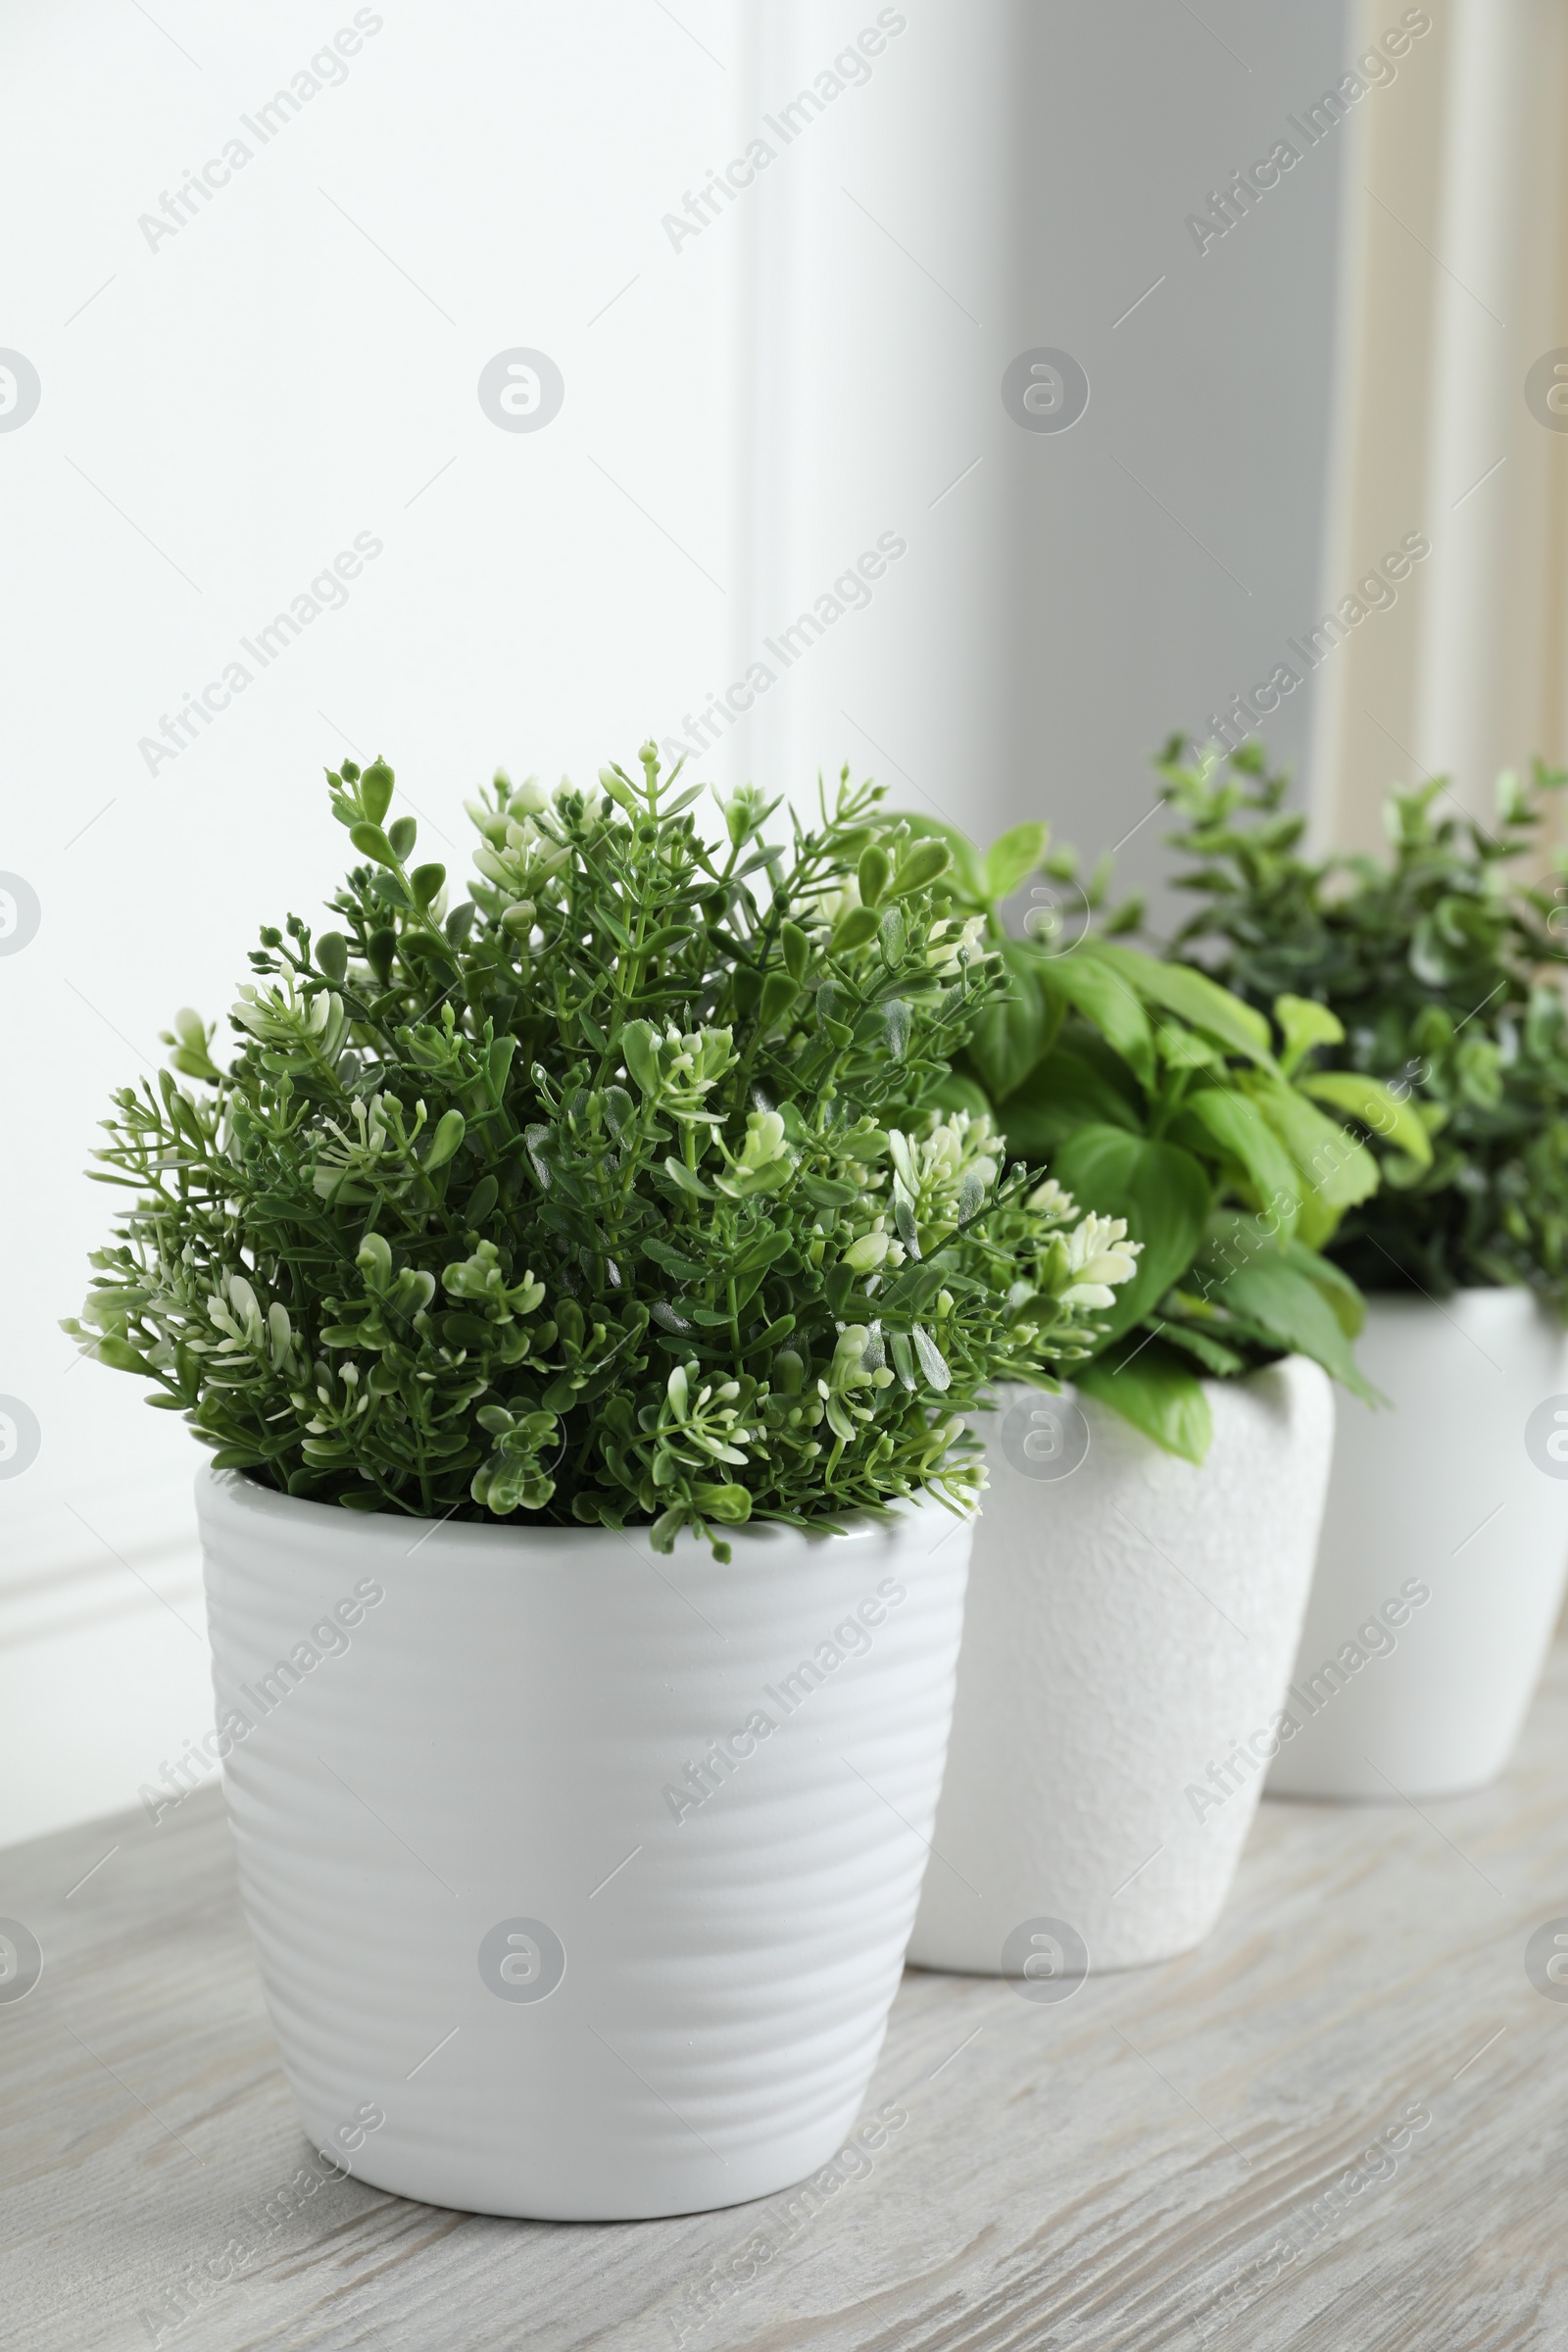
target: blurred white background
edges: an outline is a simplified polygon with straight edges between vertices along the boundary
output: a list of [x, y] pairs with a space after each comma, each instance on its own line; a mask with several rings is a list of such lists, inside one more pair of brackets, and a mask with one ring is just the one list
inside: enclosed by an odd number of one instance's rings
[[[1124, 881], [1158, 873], [1146, 760], [1172, 725], [1202, 734], [1397, 532], [1427, 525], [1421, 374], [1386, 432], [1417, 476], [1361, 524], [1379, 470], [1364, 436], [1386, 370], [1367, 358], [1366, 159], [1418, 172], [1429, 213], [1443, 193], [1422, 158], [1476, 67], [1445, 12], [1262, 0], [979, 1], [608, 1], [563, 8], [279, 2], [262, 15], [174, 0], [14, 0], [0, 43], [0, 174], [10, 231], [0, 387], [39, 379], [36, 413], [0, 406], [8, 670], [0, 866], [37, 895], [37, 935], [0, 955], [6, 1118], [0, 1390], [37, 1417], [37, 1458], [0, 1478], [0, 1842], [127, 1803], [211, 1719], [185, 1432], [62, 1337], [114, 1201], [82, 1175], [109, 1090], [155, 1068], [175, 1006], [224, 1014], [259, 923], [314, 910], [343, 862], [320, 773], [345, 753], [392, 760], [429, 855], [466, 865], [461, 797], [494, 767], [585, 777], [649, 735], [688, 741], [703, 775], [803, 790], [843, 759], [983, 837], [1034, 813], [1091, 853], [1125, 837]], [[1190, 225], [1377, 41], [1415, 16], [1428, 24], [1220, 237]], [[1089, 378], [1089, 407], [1065, 432], [1022, 430], [1000, 390], [1007, 364], [1035, 349], [1066, 351]], [[482, 368], [517, 347], [547, 353], [564, 379], [562, 409], [538, 431], [499, 430], [476, 393]], [[1562, 453], [1524, 414], [1519, 340], [1552, 341], [1532, 315], [1479, 354], [1541, 466]], [[236, 661], [251, 677], [172, 758], [143, 749]], [[878, 537], [904, 543], [863, 605], [827, 616], [817, 602]], [[355, 541], [378, 551], [315, 618], [294, 604]], [[1276, 750], [1305, 757], [1314, 686], [1305, 679], [1268, 722]], [[774, 677], [734, 721], [701, 713], [760, 661]], [[1373, 624], [1409, 674], [1418, 593]], [[787, 665], [764, 646], [811, 610], [822, 635]], [[300, 624], [266, 666], [243, 644], [292, 607]], [[1379, 267], [1442, 286], [1425, 237]], [[1317, 752], [1338, 761], [1350, 704], [1337, 688]], [[1357, 638], [1338, 667], [1358, 682], [1374, 656]]]

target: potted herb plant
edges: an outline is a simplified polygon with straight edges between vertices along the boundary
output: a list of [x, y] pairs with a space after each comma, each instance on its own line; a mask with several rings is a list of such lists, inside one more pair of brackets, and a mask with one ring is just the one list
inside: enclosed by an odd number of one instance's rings
[[[1013, 1388], [973, 1424], [986, 1437], [990, 1489], [975, 1546], [950, 1760], [910, 1957], [926, 1964], [1021, 1975], [1040, 1962], [1031, 1920], [1054, 1952], [1109, 1969], [1166, 1958], [1202, 1940], [1223, 1904], [1274, 1748], [1312, 1567], [1334, 1426], [1331, 1378], [1364, 1393], [1350, 1348], [1363, 1311], [1354, 1284], [1320, 1251], [1342, 1213], [1378, 1183], [1372, 1153], [1303, 1090], [1295, 1068], [1316, 1011], [1282, 997], [1271, 1021], [1202, 973], [1145, 955], [1117, 936], [1139, 920], [1137, 906], [1103, 913], [1104, 872], [1078, 886], [1071, 853], [1051, 853], [1044, 825], [1022, 825], [981, 855], [960, 835], [940, 829], [954, 859], [945, 883], [1005, 968], [1008, 991], [983, 1010], [947, 1096], [995, 1116], [1010, 1153], [1042, 1167], [1088, 1206], [1124, 1221], [1143, 1250], [1061, 1398]], [[1035, 877], [1021, 939], [1008, 936], [1000, 909]], [[1059, 926], [1058, 906], [1075, 902], [1078, 923]]]
[[[1315, 1584], [1292, 1686], [1301, 1730], [1274, 1766], [1269, 1787], [1282, 1794], [1393, 1799], [1481, 1787], [1506, 1765], [1538, 1680], [1568, 1573], [1563, 1479], [1568, 1476], [1568, 1040], [1563, 998], [1568, 859], [1541, 842], [1547, 802], [1568, 780], [1538, 762], [1529, 785], [1505, 774], [1490, 826], [1464, 816], [1440, 777], [1389, 799], [1387, 858], [1304, 856], [1301, 817], [1283, 808], [1286, 781], [1257, 746], [1192, 757], [1178, 740], [1163, 760], [1164, 791], [1183, 821], [1181, 882], [1200, 903], [1176, 943], [1256, 1006], [1283, 989], [1310, 1002], [1316, 1024], [1300, 1083], [1383, 1139], [1381, 1191], [1349, 1204], [1328, 1251], [1369, 1296], [1362, 1362], [1396, 1413], [1342, 1415]], [[1361, 1099], [1369, 1082], [1401, 1101], [1395, 1124]], [[1412, 1119], [1430, 1148], [1410, 1151]]]
[[170, 1037], [177, 1073], [117, 1096], [100, 1172], [131, 1196], [74, 1334], [102, 1361], [142, 1376], [215, 1452], [198, 1485], [225, 1778], [245, 1903], [285, 2068], [309, 2132], [368, 2181], [436, 2204], [551, 2218], [626, 2218], [718, 2206], [774, 2190], [827, 2161], [855, 2118], [878, 2049], [917, 1897], [947, 1736], [979, 1456], [962, 1423], [996, 1378], [1050, 1378], [1136, 1262], [1120, 1232], [1005, 1170], [989, 1121], [937, 1106], [937, 1090], [999, 983], [979, 938], [937, 888], [949, 858], [848, 787], [782, 847], [763, 836], [775, 808], [748, 787], [727, 800], [717, 850], [649, 745], [636, 775], [606, 768], [595, 792], [497, 785], [475, 804], [478, 877], [449, 911], [443, 868], [419, 862], [384, 762], [328, 778], [360, 860], [332, 903], [332, 928], [267, 928], [233, 1011], [239, 1051], [220, 1068], [207, 1024], [185, 1012]]

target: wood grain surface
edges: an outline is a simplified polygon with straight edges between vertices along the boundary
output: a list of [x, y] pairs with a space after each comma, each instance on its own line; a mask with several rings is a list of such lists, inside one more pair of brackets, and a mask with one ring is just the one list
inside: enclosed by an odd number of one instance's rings
[[996, 1981], [906, 1973], [869, 2101], [875, 2140], [805, 2190], [711, 2215], [617, 2227], [514, 2223], [416, 2206], [328, 2174], [295, 2124], [239, 1911], [220, 1796], [203, 1789], [154, 1829], [140, 1814], [89, 1825], [0, 1854], [0, 1914], [28, 1926], [46, 1957], [42, 1979], [24, 1999], [0, 2003], [0, 2118], [4, 2187], [0, 2338], [28, 2352], [175, 2344], [184, 2352], [580, 2346], [762, 2352], [1095, 2352], [1201, 2344], [1340, 2352], [1560, 2352], [1568, 2343], [1568, 2004], [1538, 1992], [1524, 1967], [1530, 1935], [1568, 1910], [1568, 1649], [1557, 1647], [1514, 1767], [1491, 1791], [1417, 1807], [1263, 1804], [1227, 1912], [1203, 1949], [1156, 1970], [1093, 1979], [1065, 2003], [1037, 2005]]

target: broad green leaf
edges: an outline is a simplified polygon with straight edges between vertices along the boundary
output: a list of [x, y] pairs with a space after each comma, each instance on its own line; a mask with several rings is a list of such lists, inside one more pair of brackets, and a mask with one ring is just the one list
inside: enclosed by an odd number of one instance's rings
[[1107, 964], [1148, 1002], [1158, 1004], [1246, 1058], [1268, 1066], [1273, 1062], [1267, 1019], [1239, 998], [1191, 966], [1161, 961], [1139, 951], [1102, 941], [1088, 941], [1076, 952]]
[[1313, 1248], [1298, 1239], [1281, 1245], [1280, 1252], [1283, 1262], [1304, 1275], [1323, 1293], [1347, 1336], [1352, 1339], [1362, 1331], [1366, 1315], [1366, 1300], [1354, 1282], [1344, 1270]]
[[1431, 1164], [1432, 1148], [1426, 1127], [1409, 1102], [1400, 1101], [1380, 1081], [1359, 1073], [1337, 1071], [1310, 1074], [1299, 1082], [1304, 1092], [1352, 1115], [1374, 1133], [1425, 1168]]
[[1219, 1342], [1206, 1332], [1187, 1323], [1161, 1318], [1159, 1329], [1160, 1341], [1193, 1355], [1212, 1377], [1231, 1378], [1244, 1375], [1248, 1368], [1246, 1357]]
[[1371, 1196], [1378, 1188], [1380, 1167], [1370, 1151], [1342, 1124], [1329, 1118], [1295, 1086], [1285, 1084], [1268, 1072], [1240, 1072], [1235, 1081], [1237, 1088], [1254, 1102], [1296, 1163], [1301, 1209], [1298, 1230], [1301, 1238], [1318, 1248], [1332, 1236], [1347, 1208]]
[[1285, 1075], [1291, 1076], [1306, 1054], [1319, 1044], [1338, 1044], [1344, 1042], [1344, 1026], [1329, 1007], [1314, 1001], [1286, 993], [1276, 998], [1273, 1004], [1274, 1017], [1285, 1037], [1285, 1050], [1280, 1058]]
[[1120, 1414], [1165, 1450], [1200, 1466], [1212, 1438], [1212, 1414], [1199, 1376], [1158, 1339], [1139, 1344], [1124, 1341], [1119, 1348], [1074, 1371], [1074, 1385]]
[[1028, 875], [1038, 870], [1049, 844], [1050, 826], [1036, 820], [1015, 826], [999, 838], [985, 854], [983, 872], [986, 892], [993, 904], [1006, 899]]
[[932, 1105], [944, 1111], [965, 1110], [974, 1115], [985, 1115], [991, 1111], [991, 1103], [982, 1087], [973, 1079], [956, 1071], [951, 1071], [936, 1087], [929, 1098]]
[[1145, 1140], [1117, 1126], [1080, 1127], [1050, 1159], [1050, 1171], [1074, 1198], [1080, 1207], [1127, 1219], [1130, 1237], [1144, 1243], [1135, 1278], [1117, 1288], [1115, 1306], [1095, 1320], [1110, 1342], [1154, 1310], [1168, 1290], [1186, 1276], [1202, 1242], [1211, 1203], [1210, 1186], [1197, 1158], [1173, 1144]]
[[1171, 1132], [1200, 1152], [1215, 1145], [1238, 1167], [1254, 1194], [1257, 1208], [1278, 1218], [1281, 1232], [1294, 1232], [1299, 1211], [1301, 1188], [1294, 1160], [1255, 1105], [1229, 1086], [1202, 1086], [1188, 1099], [1182, 1115]]
[[1350, 1342], [1323, 1290], [1294, 1265], [1275, 1255], [1261, 1255], [1223, 1276], [1209, 1293], [1210, 1299], [1267, 1330], [1285, 1352], [1302, 1352], [1318, 1362], [1337, 1380], [1369, 1402], [1379, 1400], [1355, 1365]]
[[1010, 983], [1007, 996], [986, 1006], [968, 1046], [968, 1058], [995, 1104], [1004, 1102], [1032, 1071], [1049, 1049], [1062, 1016], [1061, 1001], [1045, 988], [1035, 968], [1033, 956], [1018, 943], [1006, 942], [1000, 953]]
[[1155, 1084], [1155, 1061], [1152, 1032], [1141, 998], [1103, 959], [1069, 954], [1054, 960], [1051, 983], [1061, 990], [1080, 1014], [1093, 1023], [1127, 1063], [1145, 1090], [1152, 1093]]
[[1045, 1160], [1081, 1128], [1095, 1123], [1116, 1126], [1139, 1138], [1145, 1125], [1138, 1109], [1123, 1092], [1076, 1049], [1059, 1046], [1053, 1050], [1009, 1098], [1000, 1120], [1005, 1135], [1009, 1153], [1036, 1165]]

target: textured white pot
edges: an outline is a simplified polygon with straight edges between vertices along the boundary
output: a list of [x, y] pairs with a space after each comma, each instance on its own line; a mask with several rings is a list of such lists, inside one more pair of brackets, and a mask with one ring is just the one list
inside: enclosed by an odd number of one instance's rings
[[778, 2190], [827, 2162], [854, 2122], [877, 2056], [917, 1899], [947, 1743], [971, 1530], [930, 1499], [832, 1537], [770, 1527], [736, 1531], [732, 1566], [690, 1540], [662, 1559], [642, 1533], [435, 1525], [303, 1503], [210, 1471], [198, 1483], [220, 1723], [242, 1895], [287, 2077], [311, 2136], [371, 2184], [442, 2206], [547, 2219], [629, 2219], [723, 2206]]
[[[1012, 1389], [984, 1423], [990, 1482], [976, 1537], [949, 1764], [909, 1959], [929, 1967], [1070, 1981], [1093, 1970], [1144, 1965], [1192, 1948], [1209, 1932], [1227, 1893], [1258, 1796], [1304, 1607], [1328, 1474], [1334, 1416], [1333, 1388], [1319, 1366], [1298, 1356], [1238, 1382], [1205, 1382], [1215, 1434], [1201, 1469], [1168, 1455], [1097, 1401]], [[1088, 1453], [1069, 1469], [1086, 1431]]]
[[1568, 1463], [1546, 1450], [1551, 1440], [1568, 1455], [1568, 1346], [1561, 1325], [1523, 1289], [1469, 1290], [1440, 1303], [1413, 1297], [1373, 1297], [1356, 1354], [1368, 1377], [1396, 1409], [1374, 1412], [1348, 1400], [1342, 1409], [1316, 1574], [1293, 1679], [1293, 1707], [1303, 1725], [1271, 1769], [1270, 1794], [1381, 1799], [1439, 1795], [1486, 1785], [1507, 1764], [1533, 1694], [1561, 1603], [1568, 1561]]

